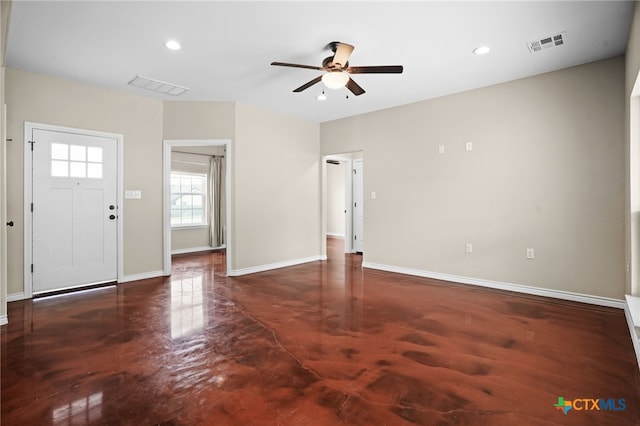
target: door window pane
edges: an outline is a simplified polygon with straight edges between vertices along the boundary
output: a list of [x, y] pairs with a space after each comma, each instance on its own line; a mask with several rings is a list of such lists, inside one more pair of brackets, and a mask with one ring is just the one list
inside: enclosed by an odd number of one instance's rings
[[69, 177], [68, 163], [67, 161], [53, 160], [51, 162], [51, 176], [54, 177]]
[[69, 165], [70, 167], [70, 177], [85, 178], [86, 176], [86, 163], [82, 162], [75, 162], [71, 161]]
[[86, 161], [86, 148], [85, 146], [77, 145], [70, 145], [70, 160], [75, 161]]
[[82, 145], [72, 145], [57, 143], [51, 143], [51, 177], [63, 177], [103, 179], [103, 169], [102, 165], [103, 157], [103, 147], [86, 147]]
[[51, 159], [56, 160], [68, 160], [68, 145], [66, 144], [52, 143], [51, 146]]

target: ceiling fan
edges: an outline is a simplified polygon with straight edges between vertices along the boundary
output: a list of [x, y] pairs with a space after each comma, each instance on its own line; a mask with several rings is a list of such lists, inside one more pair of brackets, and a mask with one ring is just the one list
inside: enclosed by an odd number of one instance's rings
[[293, 67], [325, 71], [325, 73], [293, 90], [293, 92], [301, 92], [321, 81], [329, 88], [334, 89], [338, 89], [345, 86], [356, 96], [363, 94], [366, 91], [361, 87], [351, 78], [349, 74], [362, 74], [373, 73], [377, 74], [386, 73], [403, 73], [403, 65], [371, 66], [350, 66], [348, 61], [351, 54], [355, 47], [345, 43], [335, 41], [328, 44], [328, 46], [334, 54], [324, 59], [321, 66], [316, 66], [304, 65], [280, 62], [272, 62], [271, 65], [276, 66]]

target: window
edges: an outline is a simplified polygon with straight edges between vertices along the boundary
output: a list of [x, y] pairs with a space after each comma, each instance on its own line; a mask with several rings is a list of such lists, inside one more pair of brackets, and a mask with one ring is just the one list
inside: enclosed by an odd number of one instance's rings
[[103, 153], [101, 147], [89, 147], [81, 145], [73, 145], [57, 143], [51, 143], [51, 177], [62, 177], [102, 179], [102, 172]]
[[207, 221], [205, 215], [207, 179], [206, 175], [177, 172], [171, 172], [171, 227], [207, 225]]

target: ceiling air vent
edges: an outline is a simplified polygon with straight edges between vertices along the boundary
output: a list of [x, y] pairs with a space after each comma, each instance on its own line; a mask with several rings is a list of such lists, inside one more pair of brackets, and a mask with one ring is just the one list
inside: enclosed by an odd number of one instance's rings
[[161, 81], [152, 79], [138, 75], [132, 80], [128, 84], [132, 86], [170, 95], [177, 96], [185, 92], [190, 89], [178, 85]]
[[560, 46], [564, 44], [565, 32], [561, 32], [556, 34], [533, 41], [528, 42], [527, 45], [531, 53], [533, 53], [548, 49], [553, 47]]

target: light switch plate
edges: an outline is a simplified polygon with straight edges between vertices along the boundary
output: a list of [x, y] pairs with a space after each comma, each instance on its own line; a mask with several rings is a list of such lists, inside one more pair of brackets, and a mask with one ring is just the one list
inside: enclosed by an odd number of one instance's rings
[[140, 190], [126, 190], [125, 193], [125, 199], [140, 199], [142, 198]]

